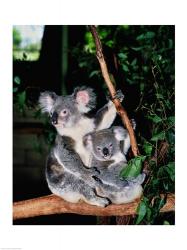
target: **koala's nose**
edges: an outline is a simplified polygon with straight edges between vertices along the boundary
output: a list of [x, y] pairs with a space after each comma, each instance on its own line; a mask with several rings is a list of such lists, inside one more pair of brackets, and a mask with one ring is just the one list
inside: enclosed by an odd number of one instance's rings
[[106, 148], [103, 148], [103, 152], [104, 156], [108, 156], [109, 154], [109, 152], [108, 148], [104, 147]]
[[53, 124], [57, 124], [58, 122], [58, 114], [55, 112], [54, 112], [51, 118], [52, 125]]

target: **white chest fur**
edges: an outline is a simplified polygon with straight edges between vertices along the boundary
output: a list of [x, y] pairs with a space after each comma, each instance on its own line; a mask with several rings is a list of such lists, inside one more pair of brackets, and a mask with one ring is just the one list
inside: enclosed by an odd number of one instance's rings
[[114, 160], [114, 163], [112, 165], [116, 164], [122, 161], [126, 161], [125, 162], [127, 161], [125, 155], [123, 153], [119, 152], [118, 153], [112, 156], [111, 159], [112, 160]]
[[77, 124], [72, 127], [74, 128], [61, 128], [63, 129], [57, 128], [58, 133], [63, 136], [68, 136], [72, 138], [75, 142], [75, 150], [79, 155], [81, 158], [81, 159], [86, 166], [88, 166], [90, 157], [90, 155], [89, 151], [85, 148], [83, 144], [83, 140], [82, 140], [84, 135], [95, 130], [95, 127], [93, 119], [86, 118], [82, 118]]

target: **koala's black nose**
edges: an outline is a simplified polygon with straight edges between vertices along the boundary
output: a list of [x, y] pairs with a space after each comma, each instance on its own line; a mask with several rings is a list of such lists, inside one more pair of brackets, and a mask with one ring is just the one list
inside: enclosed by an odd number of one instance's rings
[[57, 124], [58, 122], [58, 115], [55, 111], [52, 115], [51, 120], [52, 124]]
[[104, 147], [106, 148], [103, 148], [103, 152], [104, 156], [108, 156], [109, 154], [109, 152], [108, 148]]

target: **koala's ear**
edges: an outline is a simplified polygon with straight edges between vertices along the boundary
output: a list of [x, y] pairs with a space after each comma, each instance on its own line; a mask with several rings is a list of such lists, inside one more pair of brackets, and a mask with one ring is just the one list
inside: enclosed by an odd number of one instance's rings
[[77, 106], [80, 112], [82, 113], [86, 113], [90, 111], [91, 109], [95, 108], [96, 104], [96, 96], [93, 90], [84, 86], [80, 88], [79, 87], [75, 89], [73, 95], [77, 103]]
[[89, 149], [92, 145], [92, 138], [91, 133], [87, 134], [83, 137], [83, 145], [87, 148]]
[[39, 105], [41, 109], [41, 110], [43, 113], [48, 112], [48, 114], [51, 110], [58, 96], [53, 92], [46, 91], [42, 93], [41, 92], [39, 99]]
[[122, 127], [117, 126], [113, 126], [115, 127], [112, 127], [112, 130], [114, 134], [116, 139], [119, 141], [121, 141], [127, 138], [128, 134], [128, 131]]

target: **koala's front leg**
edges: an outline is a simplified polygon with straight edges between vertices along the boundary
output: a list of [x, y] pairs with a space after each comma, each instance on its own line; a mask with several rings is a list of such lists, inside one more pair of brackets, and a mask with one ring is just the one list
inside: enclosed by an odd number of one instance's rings
[[[96, 130], [100, 130], [108, 128], [112, 125], [113, 122], [116, 117], [116, 108], [114, 104], [110, 98], [106, 98], [109, 99], [108, 103], [103, 107], [99, 110], [98, 111], [95, 116], [95, 120]], [[122, 102], [124, 98], [124, 96], [123, 94], [119, 89], [116, 93], [115, 97], [112, 99], [116, 98], [120, 100], [120, 102]]]
[[87, 203], [92, 205], [101, 206], [99, 207], [104, 207], [108, 206], [111, 202], [108, 198], [98, 196], [95, 191], [95, 189], [91, 188], [88, 186], [84, 185], [84, 187], [82, 187], [81, 194], [82, 192], [83, 200]]
[[87, 183], [93, 187], [95, 187], [95, 180], [91, 177], [99, 172], [94, 169], [86, 168], [83, 163], [80, 157], [73, 148], [70, 141], [67, 137], [65, 137], [57, 136], [60, 138], [57, 138], [55, 147], [53, 149], [53, 153], [55, 157], [58, 162], [65, 170], [66, 171], [80, 179], [84, 180]]
[[117, 90], [115, 95], [112, 99], [111, 97], [112, 100], [117, 99], [121, 102], [124, 100], [124, 95], [121, 90]]

